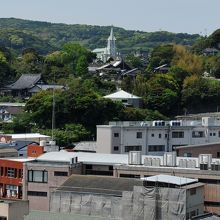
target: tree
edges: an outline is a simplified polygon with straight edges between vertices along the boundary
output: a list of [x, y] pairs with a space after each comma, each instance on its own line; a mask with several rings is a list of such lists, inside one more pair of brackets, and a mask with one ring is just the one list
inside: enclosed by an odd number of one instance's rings
[[147, 83], [148, 88], [148, 92], [146, 97], [145, 98], [146, 106], [148, 109], [157, 110], [163, 114], [168, 115], [172, 115], [176, 114], [179, 109], [178, 103], [180, 98], [179, 91], [179, 87], [172, 75], [166, 74], [156, 74], [150, 78]]
[[190, 53], [184, 46], [178, 45], [176, 45], [174, 46], [175, 56], [173, 57], [172, 64], [192, 74], [196, 74], [200, 75], [202, 74], [204, 69], [203, 64], [203, 58], [195, 54]]

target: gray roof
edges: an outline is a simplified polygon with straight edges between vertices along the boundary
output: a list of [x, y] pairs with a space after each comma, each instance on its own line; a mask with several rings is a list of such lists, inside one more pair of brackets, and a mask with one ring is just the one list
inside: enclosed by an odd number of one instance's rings
[[100, 194], [110, 195], [121, 196], [123, 191], [133, 191], [133, 187], [136, 186], [143, 186], [143, 181], [139, 179], [129, 178], [119, 178], [102, 176], [84, 175], [72, 175], [56, 190], [61, 191], [66, 191], [87, 193]]
[[79, 151], [88, 152], [96, 152], [97, 146], [97, 142], [95, 141], [84, 141], [86, 142], [81, 142], [77, 143], [75, 147], [74, 146], [74, 151], [81, 152]]
[[28, 89], [33, 87], [41, 78], [41, 74], [22, 74], [18, 80], [14, 83], [6, 87], [13, 90], [15, 90]]

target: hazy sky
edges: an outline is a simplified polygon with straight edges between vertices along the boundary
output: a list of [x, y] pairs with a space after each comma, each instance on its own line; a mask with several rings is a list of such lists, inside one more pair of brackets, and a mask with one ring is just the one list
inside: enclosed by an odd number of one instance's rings
[[184, 32], [202, 34], [209, 34], [218, 28], [220, 28], [220, 0], [107, 0], [26, 0], [0, 0], [0, 17], [11, 17], [22, 18], [32, 20], [46, 21], [59, 23], [78, 24], [107, 25], [112, 25], [125, 28], [125, 29], [149, 31], [155, 31], [162, 30], [174, 32]]

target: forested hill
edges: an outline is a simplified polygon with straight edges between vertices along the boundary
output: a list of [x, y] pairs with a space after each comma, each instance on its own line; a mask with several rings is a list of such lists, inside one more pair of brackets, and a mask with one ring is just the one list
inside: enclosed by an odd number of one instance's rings
[[[58, 49], [66, 43], [70, 41], [78, 42], [84, 45], [88, 48], [93, 49], [99, 47], [106, 47], [106, 40], [109, 35], [110, 30], [110, 26], [102, 26], [80, 25], [77, 24], [73, 25], [62, 24], [45, 22], [33, 21], [11, 18], [0, 18], [0, 45], [14, 49], [18, 54], [25, 48], [31, 47], [36, 49], [40, 53], [45, 54]], [[114, 31], [117, 39], [117, 48], [123, 53], [127, 53], [139, 50], [144, 51], [148, 51], [158, 44], [165, 43], [173, 43], [185, 45], [193, 45], [200, 35], [192, 35], [184, 33], [176, 33], [178, 34], [163, 31], [153, 32], [147, 32], [126, 30], [118, 27], [114, 27]]]

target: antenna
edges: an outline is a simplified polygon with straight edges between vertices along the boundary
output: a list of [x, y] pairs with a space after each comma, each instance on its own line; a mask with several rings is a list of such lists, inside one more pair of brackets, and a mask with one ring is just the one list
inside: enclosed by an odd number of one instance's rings
[[[52, 132], [51, 130], [52, 136], [52, 141], [54, 141], [54, 135], [55, 121], [55, 90], [53, 85], [53, 97], [52, 112]], [[54, 75], [54, 85], [55, 83], [55, 73]]]

